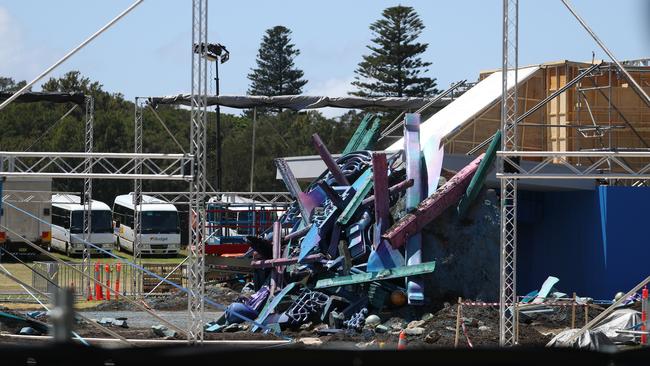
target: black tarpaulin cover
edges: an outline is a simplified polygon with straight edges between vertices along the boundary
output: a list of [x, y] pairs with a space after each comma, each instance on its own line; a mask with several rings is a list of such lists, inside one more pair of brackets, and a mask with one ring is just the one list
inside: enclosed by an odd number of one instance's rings
[[[396, 109], [410, 109], [415, 110], [427, 104], [431, 99], [425, 98], [399, 97], [379, 97], [375, 98], [353, 97], [334, 97], [312, 96], [297, 95], [275, 96], [237, 96], [224, 95], [220, 96], [211, 96], [207, 97], [207, 106], [217, 105], [234, 108], [243, 109], [249, 109], [254, 107], [283, 108], [294, 110], [313, 109], [328, 107], [355, 109], [360, 109], [374, 107]], [[180, 94], [175, 96], [157, 97], [149, 98], [149, 102], [153, 106], [165, 104], [190, 105], [190, 96], [187, 94]], [[446, 103], [443, 101], [439, 101], [441, 107]]]
[[[25, 92], [16, 98], [13, 102], [24, 103], [41, 102], [64, 103], [70, 102], [81, 105], [84, 103], [85, 97], [84, 93], [70, 92], [72, 93], [64, 92]], [[0, 92], [0, 102], [5, 100], [12, 96], [14, 93], [4, 92]]]

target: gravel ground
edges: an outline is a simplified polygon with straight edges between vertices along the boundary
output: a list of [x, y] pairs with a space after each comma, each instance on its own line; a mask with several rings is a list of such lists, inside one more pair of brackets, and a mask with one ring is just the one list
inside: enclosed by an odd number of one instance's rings
[[[127, 324], [129, 327], [140, 328], [149, 328], [153, 325], [160, 324], [160, 321], [143, 311], [82, 311], [81, 314], [89, 318], [99, 320], [102, 318], [120, 318], [124, 317], [127, 318]], [[157, 311], [156, 313], [166, 320], [183, 329], [186, 328], [190, 317], [186, 311]], [[219, 312], [205, 312], [205, 319], [208, 321], [215, 319], [215, 320], [223, 313]]]

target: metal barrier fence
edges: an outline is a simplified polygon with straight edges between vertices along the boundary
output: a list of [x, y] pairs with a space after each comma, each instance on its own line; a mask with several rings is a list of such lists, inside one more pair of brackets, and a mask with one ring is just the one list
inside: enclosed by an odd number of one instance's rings
[[[82, 281], [82, 274], [72, 268], [82, 271], [82, 263], [70, 263], [66, 266], [61, 265], [57, 262], [33, 262], [32, 287], [49, 294], [55, 294], [56, 286], [63, 287], [69, 287], [73, 289], [77, 298], [84, 298], [85, 292], [83, 287], [89, 281]], [[135, 296], [134, 289], [138, 287], [134, 285], [134, 268], [128, 265], [117, 263], [107, 263], [99, 261], [90, 263], [94, 278], [124, 296]], [[182, 286], [186, 286], [186, 265], [179, 266], [175, 264], [143, 264], [145, 269]], [[152, 295], [169, 293], [174, 287], [166, 283], [158, 284], [162, 281], [157, 278], [146, 273], [141, 276], [143, 283], [143, 293]], [[93, 299], [106, 300], [110, 299], [105, 294], [105, 288], [96, 288], [95, 282], [91, 282], [90, 289]], [[47, 281], [43, 276], [48, 277], [52, 282]]]

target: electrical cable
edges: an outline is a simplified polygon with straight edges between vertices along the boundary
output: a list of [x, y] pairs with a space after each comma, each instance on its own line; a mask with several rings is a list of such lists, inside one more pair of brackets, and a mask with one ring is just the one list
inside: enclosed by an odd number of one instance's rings
[[56, 126], [66, 117], [78, 107], [76, 104], [70, 109], [61, 117], [49, 127], [46, 130], [46, 131], [31, 144], [25, 149], [22, 151], [25, 152], [29, 150], [44, 137]]

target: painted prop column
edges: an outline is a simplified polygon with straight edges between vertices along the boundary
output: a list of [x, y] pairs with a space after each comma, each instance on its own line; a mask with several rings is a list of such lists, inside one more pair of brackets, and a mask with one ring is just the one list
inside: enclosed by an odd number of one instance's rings
[[381, 239], [381, 236], [389, 226], [390, 209], [389, 205], [388, 176], [387, 172], [388, 170], [386, 155], [383, 153], [373, 153], [372, 158], [375, 203], [374, 207], [375, 213], [375, 218], [377, 229], [374, 231], [376, 236], [373, 241], [375, 245], [379, 243]]
[[[407, 213], [414, 211], [422, 199], [421, 159], [420, 138], [420, 114], [409, 113], [405, 115], [405, 145], [404, 149], [405, 153], [406, 169], [407, 179], [413, 179], [413, 186], [406, 190], [406, 209]], [[406, 266], [418, 265], [422, 263], [421, 255], [422, 237], [419, 232], [408, 238], [405, 251]], [[407, 277], [406, 283], [408, 299], [408, 303], [412, 305], [422, 304], [424, 300], [423, 287], [423, 282], [421, 278]]]

